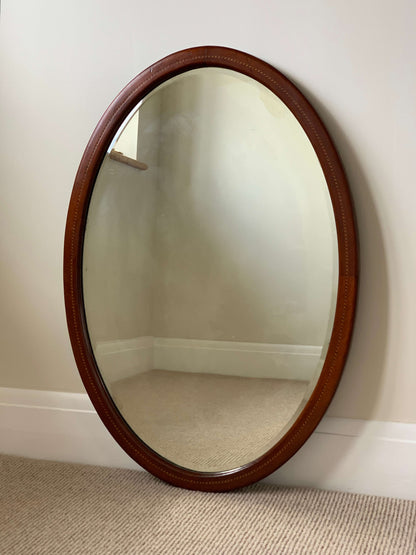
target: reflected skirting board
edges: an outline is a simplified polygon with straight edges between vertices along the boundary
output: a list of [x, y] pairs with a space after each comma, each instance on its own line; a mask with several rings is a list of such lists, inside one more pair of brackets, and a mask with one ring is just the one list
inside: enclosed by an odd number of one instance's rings
[[101, 342], [95, 346], [95, 354], [102, 372], [108, 382], [117, 381], [155, 368], [175, 371], [244, 376], [252, 377], [255, 368], [255, 378], [266, 378], [291, 379], [309, 381], [315, 374], [321, 358], [321, 346], [309, 345], [291, 345], [191, 339], [144, 336], [130, 339]]
[[[308, 441], [292, 459], [264, 481], [284, 485], [303, 486], [416, 500], [416, 424], [369, 421], [325, 417]], [[0, 449], [2, 453], [35, 458], [135, 469], [140, 468], [116, 443], [101, 422], [86, 394], [4, 388], [0, 388]]]

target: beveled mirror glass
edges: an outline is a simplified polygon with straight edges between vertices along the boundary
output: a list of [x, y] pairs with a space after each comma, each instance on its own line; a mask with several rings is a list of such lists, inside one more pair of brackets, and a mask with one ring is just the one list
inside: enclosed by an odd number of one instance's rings
[[250, 55], [218, 47], [200, 47], [173, 54], [139, 75], [120, 94], [100, 121], [86, 150], [76, 180], [68, 216], [65, 251], [65, 291], [69, 329], [78, 366], [87, 389], [103, 421], [120, 444], [140, 465], [173, 484], [196, 489], [223, 490], [241, 486], [263, 477], [285, 462], [306, 440], [322, 416], [336, 388], [347, 351], [353, 320], [356, 284], [356, 251], [353, 218], [346, 180], [334, 148], [320, 120], [301, 93], [280, 72]]

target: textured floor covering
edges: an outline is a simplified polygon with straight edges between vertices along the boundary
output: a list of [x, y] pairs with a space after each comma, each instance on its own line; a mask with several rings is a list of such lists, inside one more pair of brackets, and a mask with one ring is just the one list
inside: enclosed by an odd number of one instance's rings
[[162, 554], [240, 555], [245, 554], [346, 554], [415, 555], [416, 502], [298, 488], [283, 488], [260, 484], [234, 492], [221, 494], [186, 491], [164, 484], [145, 472], [39, 461], [0, 455], [0, 552], [7, 555], [76, 554], [141, 554], [145, 555]]
[[179, 465], [205, 472], [227, 470], [239, 467], [259, 457], [275, 444], [280, 433], [293, 416], [304, 398], [308, 383], [304, 381], [257, 378], [159, 370], [152, 370], [111, 384], [111, 391], [118, 407], [126, 420], [139, 437], [161, 455]]

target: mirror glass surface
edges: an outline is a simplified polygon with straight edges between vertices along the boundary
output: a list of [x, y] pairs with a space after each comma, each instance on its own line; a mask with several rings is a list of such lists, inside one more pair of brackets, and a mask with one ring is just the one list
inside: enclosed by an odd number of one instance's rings
[[82, 262], [84, 303], [90, 341], [101, 376], [119, 412], [138, 437], [160, 456], [182, 467], [203, 472], [218, 472], [242, 467], [266, 453], [288, 430], [310, 397], [323, 366], [333, 325], [338, 283], [338, 248], [333, 209], [322, 169], [311, 143], [294, 115], [274, 93], [253, 79], [228, 69], [209, 67], [187, 71], [162, 83], [142, 100], [119, 129], [101, 165], [89, 203]]

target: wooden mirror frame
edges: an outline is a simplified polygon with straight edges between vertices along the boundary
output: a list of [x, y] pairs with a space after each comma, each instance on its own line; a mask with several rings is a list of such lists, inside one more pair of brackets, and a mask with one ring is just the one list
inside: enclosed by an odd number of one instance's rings
[[[85, 387], [101, 419], [114, 438], [130, 457], [148, 471], [171, 484], [189, 489], [209, 491], [224, 491], [248, 485], [270, 474], [287, 461], [307, 440], [323, 416], [336, 390], [346, 358], [352, 332], [356, 301], [358, 269], [356, 235], [352, 205], [347, 180], [335, 148], [326, 129], [315, 111], [300, 91], [282, 74], [272, 66], [248, 54], [225, 47], [206, 46], [187, 49], [168, 56], [143, 71], [124, 88], [102, 116], [86, 148], [77, 173], [69, 206], [65, 237], [64, 262], [64, 281], [65, 303], [69, 333], [76, 362]], [[274, 447], [252, 462], [233, 470], [216, 472], [200, 472], [183, 468], [165, 459], [143, 443], [122, 417], [104, 383], [94, 356], [88, 333], [83, 297], [82, 268], [83, 246], [89, 203], [99, 169], [114, 136], [127, 116], [144, 97], [163, 82], [186, 71], [207, 66], [226, 68], [245, 74], [261, 83], [281, 99], [296, 117], [307, 135], [318, 157], [327, 183], [336, 222], [339, 262], [339, 277], [335, 317], [329, 346], [321, 374], [313, 391], [303, 410], [287, 432]]]

